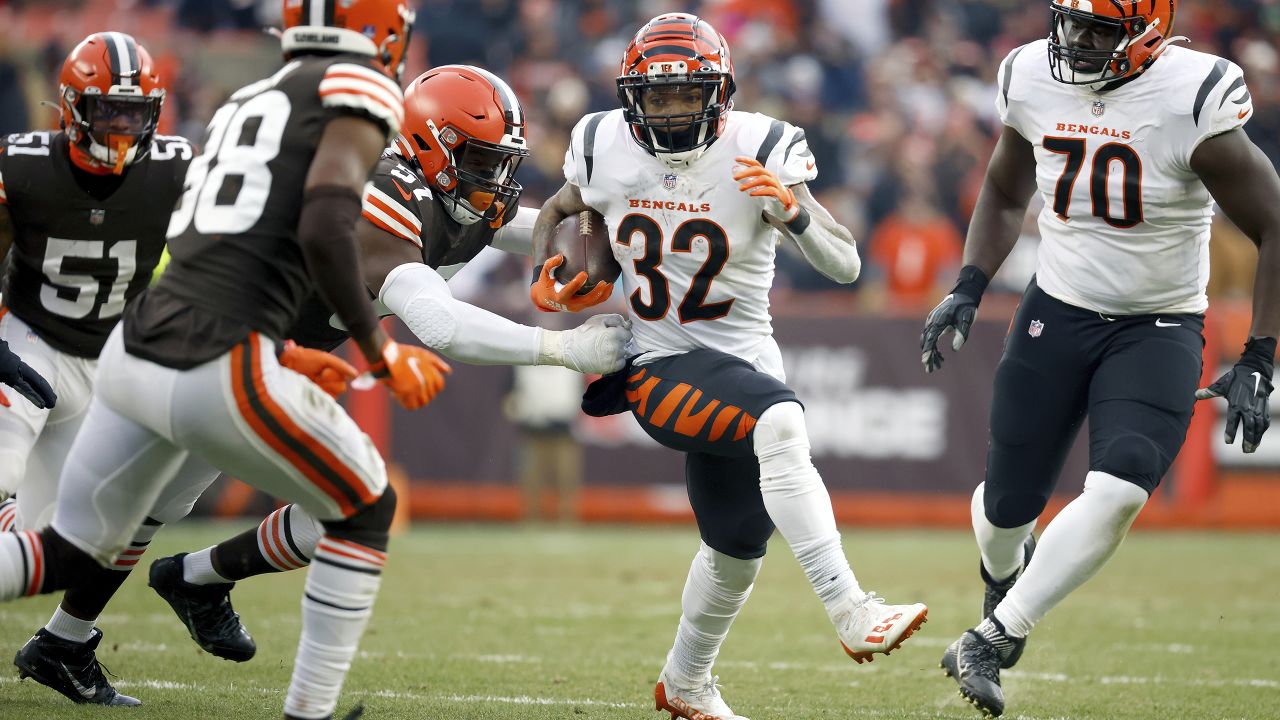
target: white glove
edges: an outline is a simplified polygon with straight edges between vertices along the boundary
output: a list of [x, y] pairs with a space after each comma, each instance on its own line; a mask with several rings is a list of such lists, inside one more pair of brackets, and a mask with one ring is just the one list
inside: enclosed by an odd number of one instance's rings
[[583, 373], [606, 374], [622, 369], [626, 360], [626, 347], [631, 340], [630, 321], [617, 314], [594, 315], [577, 328], [565, 331], [542, 330], [540, 334], [538, 360], [538, 365], [559, 365]]

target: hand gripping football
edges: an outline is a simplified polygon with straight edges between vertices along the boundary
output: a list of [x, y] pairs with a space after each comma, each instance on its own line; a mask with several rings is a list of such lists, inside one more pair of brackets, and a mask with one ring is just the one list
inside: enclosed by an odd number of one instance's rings
[[562, 285], [572, 280], [581, 272], [587, 272], [587, 280], [577, 294], [585, 294], [602, 281], [614, 282], [621, 273], [621, 267], [613, 255], [610, 236], [604, 217], [594, 210], [588, 210], [565, 219], [557, 228], [553, 243], [553, 254], [560, 253], [564, 255], [564, 263], [554, 270], [554, 277]]

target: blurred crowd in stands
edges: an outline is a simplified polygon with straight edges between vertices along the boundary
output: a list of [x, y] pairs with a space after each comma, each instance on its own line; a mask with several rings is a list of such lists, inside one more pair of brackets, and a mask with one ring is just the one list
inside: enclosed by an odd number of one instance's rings
[[[617, 107], [614, 81], [625, 44], [643, 21], [663, 11], [693, 11], [707, 18], [729, 41], [737, 73], [736, 109], [767, 113], [804, 127], [820, 167], [814, 193], [860, 239], [865, 275], [851, 289], [838, 287], [812, 271], [796, 251], [779, 253], [778, 291], [852, 289], [842, 302], [864, 309], [919, 313], [949, 287], [959, 264], [964, 234], [998, 127], [993, 104], [998, 63], [1015, 46], [1048, 35], [1048, 0], [421, 0], [406, 81], [432, 64], [478, 63], [506, 77], [526, 104], [533, 155], [520, 169], [527, 205], [539, 203], [562, 184], [561, 163], [572, 125], [585, 113]], [[158, 57], [170, 89], [164, 129], [200, 140], [209, 114], [233, 88], [258, 77], [278, 58], [278, 46], [260, 29], [278, 22], [281, 0], [0, 0], [0, 133], [47, 127], [56, 117], [37, 103], [55, 97], [57, 71], [67, 50], [89, 32], [109, 29], [131, 32]], [[1175, 30], [1191, 38], [1190, 48], [1227, 56], [1244, 66], [1257, 111], [1246, 129], [1275, 162], [1280, 155], [1280, 0], [1181, 0]], [[1215, 224], [1213, 295], [1247, 297], [1252, 283], [1253, 249], [1248, 240], [1222, 220]], [[1019, 293], [1034, 267], [1036, 228], [1033, 218], [995, 288]], [[523, 270], [504, 273], [516, 295], [525, 291]]]

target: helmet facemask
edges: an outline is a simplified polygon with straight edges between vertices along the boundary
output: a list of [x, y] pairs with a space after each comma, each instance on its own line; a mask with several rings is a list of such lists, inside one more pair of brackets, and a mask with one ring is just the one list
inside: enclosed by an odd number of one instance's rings
[[105, 96], [94, 86], [81, 92], [67, 85], [62, 92], [62, 101], [66, 111], [65, 116], [71, 119], [67, 126], [68, 137], [94, 160], [111, 169], [114, 174], [122, 174], [125, 167], [141, 160], [149, 153], [159, 119], [164, 91], [157, 88], [147, 95], [143, 95], [140, 88], [113, 87]]
[[650, 63], [648, 74], [625, 75], [617, 79], [618, 93], [624, 109], [624, 118], [633, 130], [632, 136], [642, 148], [673, 167], [687, 165], [700, 156], [718, 137], [718, 129], [731, 105], [732, 79], [722, 72], [714, 71], [688, 73], [685, 64], [681, 63]]
[[[1158, 17], [1149, 25], [1143, 16], [1118, 19], [1064, 6], [1055, 2], [1051, 6], [1051, 30], [1048, 42], [1049, 62], [1054, 79], [1065, 84], [1090, 86], [1093, 90], [1100, 90], [1110, 83], [1136, 74], [1157, 57], [1168, 42], [1163, 35], [1170, 28], [1156, 27], [1161, 23]], [[1072, 46], [1072, 38], [1081, 37], [1081, 46]]]
[[448, 156], [447, 164], [435, 176], [434, 183], [442, 193], [443, 204], [453, 219], [463, 225], [469, 225], [483, 220], [491, 224], [500, 223], [507, 209], [516, 207], [523, 188], [515, 179], [515, 173], [522, 160], [529, 155], [527, 148], [500, 145], [469, 137], [448, 126], [440, 132], [430, 120], [427, 126]]

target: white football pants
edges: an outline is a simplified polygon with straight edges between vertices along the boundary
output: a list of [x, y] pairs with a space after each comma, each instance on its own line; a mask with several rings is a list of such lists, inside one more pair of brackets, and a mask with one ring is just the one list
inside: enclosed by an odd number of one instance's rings
[[166, 497], [180, 504], [199, 495], [215, 467], [281, 499], [299, 504], [319, 520], [342, 519], [380, 496], [387, 484], [384, 463], [370, 440], [335, 401], [306, 378], [277, 364], [272, 341], [256, 334], [218, 358], [188, 370], [175, 370], [129, 355], [124, 349], [121, 326], [116, 327], [103, 350], [96, 379], [97, 390], [64, 468], [53, 527], [62, 536], [106, 566], [123, 550], [152, 507], [162, 505]]

